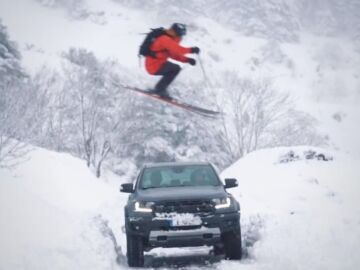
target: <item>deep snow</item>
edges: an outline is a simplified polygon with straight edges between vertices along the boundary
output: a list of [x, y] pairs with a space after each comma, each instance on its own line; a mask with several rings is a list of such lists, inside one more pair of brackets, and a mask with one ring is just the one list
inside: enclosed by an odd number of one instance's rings
[[[321, 131], [328, 135], [331, 148], [338, 151], [315, 149], [333, 157], [333, 161], [309, 160], [299, 160], [287, 163], [279, 163], [280, 158], [291, 150], [303, 157], [303, 153], [313, 147], [282, 148], [263, 150], [248, 155], [222, 173], [222, 177], [238, 177], [239, 187], [230, 191], [237, 197], [242, 206], [243, 241], [247, 257], [242, 262], [216, 261], [210, 264], [201, 262], [199, 267], [225, 269], [359, 269], [360, 259], [357, 254], [360, 247], [360, 175], [358, 168], [360, 156], [359, 124], [360, 116], [358, 100], [360, 57], [348, 40], [319, 37], [303, 34], [299, 44], [278, 44], [286, 55], [284, 63], [277, 63], [275, 58], [263, 59], [263, 49], [272, 45], [264, 39], [241, 36], [210, 19], [201, 17], [195, 20], [196, 27], [207, 31], [191, 30], [184, 44], [201, 46], [204, 63], [209, 76], [215, 80], [220, 70], [231, 69], [251, 78], [271, 77], [279, 90], [290, 93], [299, 108], [319, 118]], [[30, 160], [11, 171], [0, 169], [0, 269], [124, 269], [125, 236], [122, 232], [123, 218], [123, 207], [127, 196], [118, 192], [119, 183], [130, 179], [120, 179], [110, 173], [101, 179], [96, 179], [81, 160], [68, 155], [36, 148], [30, 155]], [[138, 66], [137, 47], [143, 36], [137, 34], [161, 24], [155, 16], [121, 6], [110, 0], [99, 1], [91, 0], [85, 1], [89, 10], [95, 14], [84, 20], [72, 20], [64, 9], [47, 8], [34, 1], [24, 0], [0, 1], [0, 18], [8, 28], [11, 39], [19, 43], [26, 69], [33, 73], [43, 64], [53, 67], [61, 66], [61, 52], [68, 50], [71, 46], [88, 48], [101, 58], [114, 58], [144, 78], [144, 83], [151, 85], [156, 78], [148, 78]], [[161, 256], [198, 255], [206, 260], [209, 249], [157, 249], [149, 253], [157, 258]], [[202, 80], [201, 69], [186, 66], [178, 80]], [[169, 24], [178, 18], [167, 18], [165, 22]], [[289, 69], [285, 63], [292, 63], [293, 68]], [[95, 12], [105, 12], [101, 16]], [[259, 66], [254, 60], [260, 60]], [[195, 257], [184, 257], [191, 260]]]
[[[223, 177], [236, 175], [239, 180], [239, 188], [231, 192], [242, 202], [242, 215], [245, 228], [254, 222], [260, 224], [260, 240], [249, 250], [251, 258], [256, 258], [256, 264], [255, 269], [357, 269], [360, 265], [360, 260], [357, 254], [360, 247], [360, 174], [358, 170], [359, 161], [352, 159], [337, 152], [330, 152], [310, 147], [293, 147], [263, 150], [250, 154], [223, 172]], [[334, 158], [328, 161], [314, 159], [308, 160], [304, 158], [304, 153], [310, 149]], [[278, 163], [282, 156], [292, 150], [301, 159], [286, 163]], [[254, 233], [254, 229], [250, 228], [249, 235], [244, 238], [250, 237]]]
[[[168, 267], [183, 264], [191, 268], [242, 269], [357, 269], [360, 265], [358, 253], [360, 246], [360, 174], [358, 170], [359, 161], [337, 152], [305, 146], [304, 147], [268, 149], [255, 152], [240, 160], [222, 173], [222, 177], [238, 177], [239, 187], [229, 191], [241, 202], [241, 218], [245, 259], [240, 262], [221, 261], [209, 255], [210, 248], [174, 249], [155, 249], [147, 254], [147, 265]], [[28, 161], [11, 171], [4, 169], [0, 169], [0, 269], [118, 269], [127, 268], [124, 256], [126, 249], [125, 235], [122, 231], [123, 221], [123, 209], [127, 196], [118, 192], [118, 185], [123, 181], [110, 173], [102, 179], [95, 178], [83, 161], [68, 155], [36, 148], [30, 155]], [[313, 159], [309, 160], [305, 159], [304, 153], [310, 149], [333, 159], [328, 161]], [[289, 162], [280, 162], [291, 151], [299, 158]]]
[[[13, 170], [0, 169], [0, 269], [111, 269], [116, 263], [116, 258], [110, 238], [103, 235], [100, 229], [104, 227], [105, 216], [112, 211], [115, 218], [120, 221], [121, 207], [116, 208], [117, 200], [121, 195], [106, 182], [98, 180], [86, 166], [84, 162], [67, 154], [61, 154], [41, 149], [36, 149], [29, 155], [29, 160]], [[117, 222], [114, 227], [122, 226]]]

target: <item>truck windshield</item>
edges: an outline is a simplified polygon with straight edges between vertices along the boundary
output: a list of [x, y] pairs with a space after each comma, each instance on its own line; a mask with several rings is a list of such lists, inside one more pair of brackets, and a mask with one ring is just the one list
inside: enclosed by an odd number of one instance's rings
[[141, 178], [139, 184], [140, 189], [157, 188], [167, 187], [188, 186], [217, 186], [222, 185], [218, 178], [216, 174], [214, 169], [209, 165], [178, 165], [176, 166], [168, 166], [148, 168], [145, 169]]

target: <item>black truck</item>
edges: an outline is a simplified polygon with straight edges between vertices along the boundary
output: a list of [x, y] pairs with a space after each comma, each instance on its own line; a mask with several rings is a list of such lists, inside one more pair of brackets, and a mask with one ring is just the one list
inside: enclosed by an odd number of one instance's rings
[[160, 163], [144, 166], [138, 176], [135, 183], [121, 184], [121, 192], [130, 193], [127, 204], [124, 209], [127, 244], [127, 258], [129, 267], [142, 267], [144, 263], [144, 252], [156, 247], [213, 246], [215, 255], [224, 254], [226, 259], [237, 260], [241, 259], [242, 251], [241, 246], [240, 205], [232, 195], [225, 190], [237, 186], [237, 179], [225, 179], [225, 184], [222, 183], [213, 166], [208, 163], [193, 163]]

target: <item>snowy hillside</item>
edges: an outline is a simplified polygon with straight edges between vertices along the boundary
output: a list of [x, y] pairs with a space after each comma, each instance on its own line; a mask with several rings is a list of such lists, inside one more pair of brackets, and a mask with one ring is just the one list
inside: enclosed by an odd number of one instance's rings
[[0, 169], [0, 269], [112, 269], [116, 263], [115, 247], [108, 230], [107, 220], [112, 219], [109, 225], [119, 230], [122, 225], [120, 221], [122, 209], [118, 205], [120, 194], [116, 189], [104, 180], [98, 180], [82, 161], [67, 154], [61, 154], [41, 149], [35, 149], [29, 156], [27, 161], [14, 170]]
[[[160, 266], [193, 265], [191, 269], [203, 268], [226, 269], [343, 269], [357, 269], [360, 265], [357, 254], [360, 247], [360, 191], [358, 162], [338, 153], [310, 147], [289, 148], [268, 149], [249, 154], [222, 173], [222, 177], [238, 177], [239, 187], [231, 191], [242, 205], [241, 219], [245, 257], [241, 262], [221, 261], [208, 255], [209, 248], [185, 249], [156, 249], [147, 254], [146, 266]], [[66, 154], [60, 154], [36, 148], [30, 155], [29, 160], [14, 171], [0, 168], [0, 269], [112, 269], [122, 269], [127, 268], [124, 258], [126, 247], [125, 236], [120, 228], [124, 225], [123, 208], [127, 196], [118, 192], [117, 179], [110, 175], [106, 178], [96, 179], [82, 161]]]
[[[137, 79], [132, 83], [143, 88], [151, 87], [157, 79], [147, 75], [139, 65], [137, 55], [138, 47], [148, 29], [159, 25], [168, 26], [174, 21], [183, 21], [189, 25], [189, 33], [184, 41], [184, 45], [198, 45], [202, 50], [201, 57], [212, 86], [212, 90], [220, 94], [224, 86], [223, 71], [236, 71], [241, 77], [257, 79], [270, 78], [278, 90], [289, 94], [296, 104], [297, 108], [309, 113], [320, 121], [321, 132], [327, 135], [331, 146], [360, 157], [360, 145], [357, 139], [360, 132], [358, 127], [352, 124], [359, 121], [360, 114], [357, 104], [360, 99], [359, 91], [360, 83], [360, 56], [358, 48], [353, 38], [357, 31], [349, 26], [359, 18], [354, 13], [349, 14], [346, 21], [341, 19], [342, 13], [356, 11], [359, 7], [354, 0], [349, 6], [338, 4], [333, 6], [325, 1], [320, 1], [316, 4], [305, 1], [290, 4], [283, 1], [272, 1], [250, 5], [245, 8], [243, 1], [228, 1], [227, 5], [219, 7], [216, 1], [210, 2], [202, 9], [204, 2], [198, 1], [190, 4], [186, 1], [171, 1], [172, 8], [165, 8], [161, 0], [151, 4], [147, 1], [78, 1], [2, 0], [0, 4], [0, 17], [8, 29], [12, 39], [18, 43], [23, 56], [23, 64], [29, 72], [35, 73], [44, 64], [51, 68], [59, 68], [64, 61], [63, 53], [71, 47], [79, 47], [88, 49], [101, 59], [112, 58], [132, 72], [126, 75]], [[200, 67], [185, 66], [173, 88], [178, 88], [182, 80], [189, 86], [196, 82], [200, 83], [203, 87], [200, 92], [205, 95], [209, 90], [209, 82], [205, 81]], [[183, 89], [180, 95], [187, 96], [189, 90]], [[216, 14], [217, 20], [214, 20], [214, 12], [220, 10]], [[347, 29], [340, 35], [340, 28]], [[260, 16], [264, 11], [268, 16]], [[277, 21], [277, 26], [270, 26]], [[294, 21], [297, 16], [300, 22]]]
[[360, 160], [352, 160], [342, 154], [309, 147], [295, 147], [263, 150], [250, 154], [245, 158], [239, 161], [222, 173], [223, 178], [236, 175], [239, 181], [239, 188], [231, 193], [237, 196], [242, 204], [242, 212], [243, 222], [246, 228], [245, 241], [253, 242], [253, 238], [260, 239], [249, 250], [251, 256], [259, 263], [254, 269], [355, 269], [359, 267], [360, 261], [356, 251], [360, 248], [360, 188], [358, 164]]
[[[145, 264], [150, 267], [176, 268], [180, 267], [226, 269], [332, 270], [356, 269], [360, 267], [358, 252], [360, 248], [360, 126], [360, 2], [356, 0], [341, 1], [325, 0], [276, 0], [258, 1], [237, 0], [221, 1], [155, 0], [0, 0], [0, 270], [19, 269], [128, 269], [124, 257], [126, 246], [123, 224], [123, 209], [127, 196], [118, 192], [120, 183], [132, 181], [140, 166], [147, 162], [170, 161], [210, 161], [223, 170], [222, 177], [238, 178], [240, 187], [230, 190], [242, 205], [241, 219], [245, 259], [239, 262], [222, 261], [208, 252], [212, 248], [189, 249], [156, 249], [146, 254]], [[146, 73], [137, 56], [139, 46], [149, 28], [170, 25], [174, 22], [186, 23], [188, 33], [181, 44], [188, 46], [199, 46], [201, 51], [196, 67], [181, 63], [182, 71], [170, 89], [170, 93], [188, 102], [224, 112], [222, 119], [211, 120], [138, 95], [118, 86], [114, 82], [132, 85], [145, 89], [152, 87], [158, 79]], [[23, 142], [35, 145], [24, 163], [11, 167], [23, 158]]]

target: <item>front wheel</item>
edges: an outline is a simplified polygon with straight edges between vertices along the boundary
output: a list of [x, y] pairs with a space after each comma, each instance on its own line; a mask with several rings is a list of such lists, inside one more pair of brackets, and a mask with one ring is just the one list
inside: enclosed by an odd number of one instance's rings
[[222, 246], [214, 245], [213, 250], [213, 254], [216, 256], [223, 255], [224, 253], [224, 248]]
[[241, 232], [239, 229], [239, 233], [230, 232], [226, 233], [223, 234], [223, 241], [225, 254], [225, 258], [232, 260], [240, 260], [242, 256], [242, 251], [241, 236]]
[[126, 234], [127, 242], [127, 259], [129, 267], [143, 267], [144, 265], [144, 246], [142, 237], [138, 236], [134, 236], [128, 233]]

